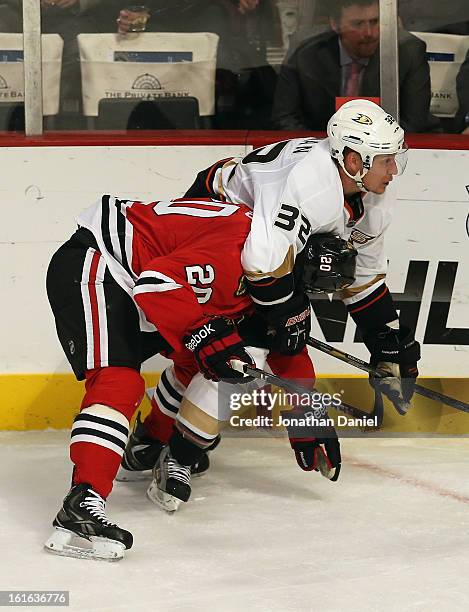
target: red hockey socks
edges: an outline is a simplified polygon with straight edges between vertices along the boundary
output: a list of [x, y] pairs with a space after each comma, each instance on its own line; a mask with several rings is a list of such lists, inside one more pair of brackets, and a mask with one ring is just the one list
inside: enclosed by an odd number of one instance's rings
[[129, 421], [141, 401], [144, 391], [144, 382], [139, 373], [129, 368], [108, 367], [87, 372], [86, 393], [82, 403], [82, 410], [75, 418], [71, 434], [70, 457], [74, 465], [73, 484], [87, 483], [104, 498], [109, 495], [123, 455], [129, 432]]

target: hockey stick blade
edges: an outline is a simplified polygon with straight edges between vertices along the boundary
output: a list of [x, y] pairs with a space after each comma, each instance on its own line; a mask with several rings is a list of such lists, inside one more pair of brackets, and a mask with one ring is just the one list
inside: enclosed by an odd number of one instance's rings
[[[311, 337], [307, 341], [308, 345], [342, 361], [374, 375], [379, 377], [385, 374], [375, 369], [366, 362], [354, 356], [337, 349], [326, 343]], [[469, 413], [469, 404], [438, 392], [429, 389], [416, 383], [414, 391], [418, 394], [432, 400], [437, 401], [456, 409], [464, 412]]]
[[[308, 395], [313, 396], [314, 392], [307, 388], [299, 384], [258, 368], [252, 367], [248, 364], [239, 360], [230, 360], [230, 366], [236, 371], [277, 386], [289, 392], [301, 395]], [[363, 411], [351, 405], [342, 402], [338, 405], [332, 406], [334, 409], [356, 418], [374, 418], [378, 417], [376, 423], [379, 428], [382, 423], [382, 414], [371, 412], [371, 413]]]

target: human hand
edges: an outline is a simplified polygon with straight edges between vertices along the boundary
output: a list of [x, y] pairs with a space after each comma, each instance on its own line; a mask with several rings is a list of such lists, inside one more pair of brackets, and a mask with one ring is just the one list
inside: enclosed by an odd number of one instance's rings
[[135, 14], [128, 10], [124, 9], [119, 12], [119, 15], [116, 21], [117, 23], [118, 33], [124, 34], [128, 32], [135, 16]]
[[293, 449], [298, 466], [305, 471], [316, 471], [333, 482], [338, 479], [341, 468], [341, 460], [340, 443], [335, 428], [331, 426], [306, 426], [294, 424], [301, 423], [309, 417], [305, 411], [305, 407], [298, 407], [290, 411], [282, 411], [282, 417], [289, 423], [286, 427], [292, 450]]
[[420, 358], [420, 345], [415, 339], [413, 333], [409, 328], [402, 326], [397, 330], [384, 325], [382, 329], [364, 335], [364, 341], [370, 351], [370, 365], [385, 374], [385, 376], [376, 376], [371, 374], [369, 381], [372, 387], [389, 398], [400, 415], [405, 415], [410, 407], [410, 402], [415, 389], [416, 379], [419, 374], [417, 364]]
[[311, 313], [310, 302], [306, 295], [301, 293], [293, 296], [285, 302], [270, 307], [264, 314], [266, 320], [269, 328], [272, 333], [271, 338], [272, 343], [271, 348], [283, 354], [292, 355], [299, 354], [304, 348], [309, 337], [311, 328]]
[[237, 368], [232, 367], [231, 362], [239, 361], [253, 367], [257, 366], [251, 355], [246, 351], [244, 344], [235, 327], [221, 317], [214, 317], [199, 327], [191, 330], [183, 339], [186, 348], [193, 353], [199, 369], [205, 378], [215, 381], [223, 380], [230, 383], [249, 382], [253, 379], [246, 375]]
[[56, 7], [63, 10], [64, 9], [70, 8], [74, 6], [74, 5], [78, 3], [78, 0], [41, 0], [41, 4], [44, 8], [55, 7]]
[[258, 7], [259, 3], [259, 0], [239, 0], [238, 9], [239, 12], [244, 15], [245, 14], [254, 10]]
[[125, 34], [133, 31], [137, 31], [137, 28], [135, 26], [137, 21], [141, 22], [143, 18], [143, 26], [141, 23], [138, 31], [145, 31], [146, 22], [149, 16], [149, 12], [142, 11], [138, 12], [127, 9], [122, 9], [119, 13], [117, 20], [118, 32], [120, 34]]
[[469, 126], [465, 128], [462, 132], [463, 135], [469, 135]]

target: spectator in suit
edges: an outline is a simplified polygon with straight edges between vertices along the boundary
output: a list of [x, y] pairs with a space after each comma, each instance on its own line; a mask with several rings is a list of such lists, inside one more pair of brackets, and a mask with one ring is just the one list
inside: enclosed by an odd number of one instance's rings
[[457, 131], [462, 131], [463, 134], [469, 135], [469, 50], [465, 59], [465, 60], [461, 66], [456, 79], [458, 102], [459, 100], [459, 109], [455, 119], [455, 126]]
[[[273, 119], [275, 126], [280, 129], [301, 130], [325, 130], [328, 118], [335, 112], [335, 100], [336, 96], [369, 97], [380, 97], [379, 22], [379, 0], [337, 0], [330, 14], [331, 31], [306, 40], [297, 48], [281, 68], [274, 100]], [[399, 73], [400, 119], [405, 131], [420, 132], [428, 130], [432, 123], [429, 111], [431, 95], [429, 66], [425, 56], [426, 48], [425, 43], [401, 28], [399, 35]]]

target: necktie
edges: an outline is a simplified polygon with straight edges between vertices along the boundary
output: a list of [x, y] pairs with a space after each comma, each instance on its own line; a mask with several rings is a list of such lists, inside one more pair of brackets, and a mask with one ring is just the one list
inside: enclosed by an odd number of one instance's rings
[[345, 90], [345, 95], [348, 97], [355, 97], [359, 95], [360, 77], [363, 66], [361, 63], [353, 61], [349, 66], [348, 77]]

